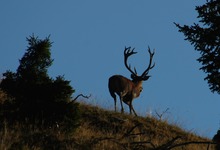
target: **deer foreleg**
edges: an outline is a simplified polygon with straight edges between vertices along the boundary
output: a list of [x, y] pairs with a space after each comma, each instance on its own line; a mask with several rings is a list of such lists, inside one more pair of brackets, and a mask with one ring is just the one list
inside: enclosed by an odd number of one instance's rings
[[131, 115], [133, 110], [134, 115], [137, 116], [137, 115], [133, 107], [132, 102], [130, 105], [130, 113]]

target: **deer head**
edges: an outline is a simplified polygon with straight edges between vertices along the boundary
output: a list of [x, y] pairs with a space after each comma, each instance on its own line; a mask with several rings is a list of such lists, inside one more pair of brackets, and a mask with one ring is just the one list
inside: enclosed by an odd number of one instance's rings
[[125, 66], [131, 73], [131, 77], [133, 81], [144, 81], [148, 80], [150, 76], [148, 74], [151, 69], [155, 66], [155, 62], [152, 66], [152, 60], [155, 52], [153, 51], [152, 53], [151, 51], [149, 47], [148, 46], [148, 51], [150, 55], [150, 57], [149, 64], [147, 68], [142, 74], [143, 75], [138, 76], [135, 66], [134, 68], [134, 72], [131, 68], [130, 65], [127, 64], [128, 57], [132, 55], [137, 53], [138, 52], [134, 52], [134, 48], [135, 49], [134, 47], [131, 51], [131, 47], [126, 48], [125, 46], [124, 55], [124, 62]]

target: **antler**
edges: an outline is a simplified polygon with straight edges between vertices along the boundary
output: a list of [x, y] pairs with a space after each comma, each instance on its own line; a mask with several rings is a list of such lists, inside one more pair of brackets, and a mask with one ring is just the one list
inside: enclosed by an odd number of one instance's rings
[[137, 73], [135, 67], [133, 72], [133, 70], [131, 70], [130, 65], [128, 67], [127, 61], [128, 57], [132, 55], [137, 53], [138, 52], [134, 52], [134, 48], [135, 49], [134, 47], [131, 51], [131, 47], [127, 47], [127, 49], [125, 46], [124, 55], [124, 63], [126, 67], [132, 74], [132, 75], [137, 76]]
[[147, 69], [142, 73], [141, 78], [145, 79], [146, 77], [148, 80], [149, 76], [147, 76], [147, 75], [149, 71], [150, 70], [155, 66], [155, 62], [152, 66], [152, 61], [155, 51], [154, 49], [152, 53], [149, 46], [148, 47], [148, 51], [150, 55], [150, 59], [149, 64]]

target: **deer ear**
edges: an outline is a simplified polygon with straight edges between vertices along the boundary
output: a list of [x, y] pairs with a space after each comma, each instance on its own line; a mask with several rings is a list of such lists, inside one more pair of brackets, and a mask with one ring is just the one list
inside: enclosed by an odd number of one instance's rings
[[151, 76], [146, 76], [142, 79], [145, 81], [148, 80]]

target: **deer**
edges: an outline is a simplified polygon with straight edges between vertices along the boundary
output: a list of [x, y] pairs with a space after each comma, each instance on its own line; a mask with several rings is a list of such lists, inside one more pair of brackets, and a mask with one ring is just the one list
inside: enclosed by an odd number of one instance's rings
[[155, 63], [152, 64], [153, 57], [155, 52], [155, 48], [152, 53], [149, 46], [148, 45], [148, 50], [150, 57], [148, 66], [144, 72], [139, 76], [138, 75], [135, 66], [133, 71], [131, 68], [131, 67], [127, 62], [129, 57], [137, 53], [137, 52], [133, 51], [135, 50], [135, 48], [131, 49], [131, 47], [125, 47], [124, 52], [124, 64], [127, 69], [131, 74], [131, 80], [121, 75], [114, 75], [109, 78], [108, 86], [110, 94], [113, 97], [114, 101], [115, 113], [116, 111], [116, 105], [117, 101], [116, 94], [118, 95], [120, 99], [121, 109], [121, 113], [124, 113], [124, 110], [122, 102], [123, 102], [129, 106], [130, 114], [134, 113], [135, 116], [137, 116], [137, 114], [134, 109], [132, 103], [133, 99], [139, 97], [143, 89], [142, 84], [142, 82], [148, 80], [151, 76], [148, 75], [149, 71], [155, 67]]

